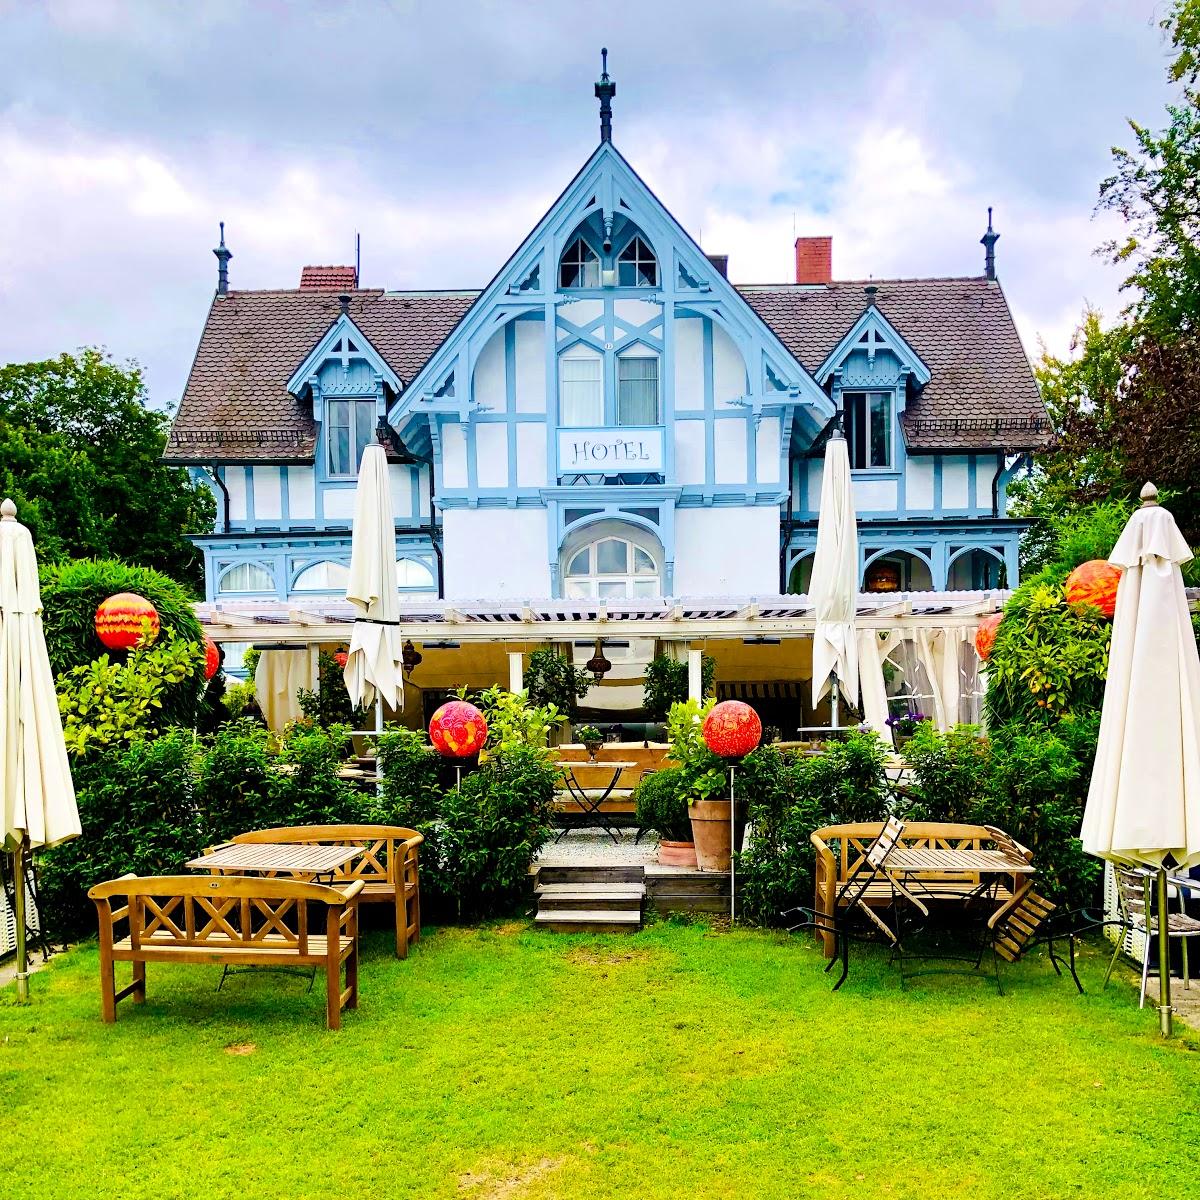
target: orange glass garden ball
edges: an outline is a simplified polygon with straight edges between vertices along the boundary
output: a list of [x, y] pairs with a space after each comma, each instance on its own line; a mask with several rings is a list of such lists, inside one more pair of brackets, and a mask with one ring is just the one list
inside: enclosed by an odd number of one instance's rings
[[160, 628], [159, 616], [153, 604], [140, 595], [126, 592], [114, 595], [100, 603], [95, 614], [95, 630], [102, 643], [110, 649], [125, 650], [132, 648], [145, 636], [147, 645], [157, 638]]
[[981, 620], [977, 628], [974, 640], [974, 645], [980, 660], [986, 662], [990, 657], [996, 638], [999, 626], [1003, 617], [1003, 613], [996, 613]]
[[708, 748], [720, 757], [734, 759], [743, 757], [757, 747], [761, 741], [762, 727], [759, 716], [751, 706], [741, 701], [726, 701], [716, 704], [705, 719], [702, 729], [702, 736]]
[[1073, 570], [1068, 577], [1065, 586], [1065, 598], [1070, 605], [1088, 605], [1099, 609], [1105, 617], [1112, 618], [1115, 611], [1116, 597], [1121, 575], [1120, 568], [1104, 560], [1096, 559], [1085, 562]]
[[447, 703], [438, 708], [431, 719], [429, 729], [430, 738], [437, 751], [444, 756], [454, 758], [466, 758], [477, 754], [485, 745], [488, 729], [487, 723], [482, 713], [473, 705], [464, 701], [455, 700]]
[[348, 661], [348, 652], [344, 650], [340, 650], [334, 653], [333, 658], [336, 665], [340, 668], [344, 670]]
[[219, 648], [211, 638], [205, 635], [205, 658], [204, 677], [206, 681], [211, 679], [220, 668], [221, 657]]

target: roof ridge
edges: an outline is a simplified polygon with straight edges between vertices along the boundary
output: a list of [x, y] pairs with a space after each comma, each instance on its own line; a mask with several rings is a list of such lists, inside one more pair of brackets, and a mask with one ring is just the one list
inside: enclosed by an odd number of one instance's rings
[[833, 288], [855, 285], [868, 286], [868, 285], [881, 286], [904, 283], [989, 283], [985, 276], [948, 276], [844, 279], [833, 280], [828, 283], [816, 284], [800, 284], [792, 282], [768, 283], [753, 283], [733, 284], [739, 290], [803, 291], [816, 293]]

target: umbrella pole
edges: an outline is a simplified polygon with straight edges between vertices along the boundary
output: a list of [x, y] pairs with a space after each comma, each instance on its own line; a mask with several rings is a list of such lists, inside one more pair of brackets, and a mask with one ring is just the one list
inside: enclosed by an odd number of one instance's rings
[[838, 710], [839, 692], [838, 679], [835, 674], [832, 681], [831, 694], [831, 727], [836, 730], [838, 727]]
[[1163, 1037], [1170, 1037], [1172, 1033], [1172, 1009], [1170, 991], [1170, 965], [1167, 872], [1165, 867], [1160, 866], [1157, 875], [1157, 928], [1158, 934], [1160, 1001], [1159, 1005], [1160, 1031]]
[[29, 1003], [28, 960], [26, 934], [25, 859], [26, 843], [23, 833], [14, 850], [14, 862], [15, 874], [14, 885], [17, 950], [16, 990], [18, 1004], [25, 1004]]

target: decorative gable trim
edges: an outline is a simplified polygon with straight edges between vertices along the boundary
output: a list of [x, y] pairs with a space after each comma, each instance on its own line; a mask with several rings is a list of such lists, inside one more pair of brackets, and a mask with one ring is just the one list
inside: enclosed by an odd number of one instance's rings
[[347, 313], [342, 312], [289, 379], [286, 386], [288, 392], [300, 399], [306, 387], [312, 386], [321, 367], [328, 361], [340, 358], [345, 366], [352, 359], [359, 359], [367, 362], [373, 371], [398, 394], [403, 390], [403, 383]]
[[924, 387], [932, 377], [930, 369], [876, 305], [871, 302], [815, 372], [816, 381], [823, 386], [835, 372], [842, 368], [850, 354], [856, 350], [866, 350], [869, 361], [873, 361], [876, 353], [881, 350], [890, 350], [899, 361], [899, 375], [910, 375], [917, 387]]

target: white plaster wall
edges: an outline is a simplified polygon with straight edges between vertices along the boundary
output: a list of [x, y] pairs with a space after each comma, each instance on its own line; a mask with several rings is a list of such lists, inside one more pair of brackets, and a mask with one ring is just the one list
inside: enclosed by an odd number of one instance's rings
[[280, 468], [275, 466], [254, 466], [252, 470], [253, 476], [255, 520], [279, 521], [282, 516], [282, 502]]
[[444, 510], [445, 586], [447, 599], [509, 598], [536, 599], [549, 597], [551, 590], [547, 551], [547, 515], [544, 509], [455, 509]]
[[239, 466], [225, 468], [224, 481], [229, 494], [229, 518], [234, 521], [245, 520], [247, 516], [246, 489], [246, 469]]
[[764, 417], [757, 428], [756, 441], [757, 479], [759, 483], [776, 484], [780, 482], [780, 420], [776, 417]]
[[714, 453], [715, 482], [719, 484], [745, 484], [747, 480], [747, 423], [745, 419], [735, 418], [714, 421], [715, 448]]
[[508, 486], [508, 427], [506, 423], [487, 423], [477, 423], [475, 432], [476, 466], [478, 485], [483, 488], [502, 488]]
[[602, 315], [604, 310], [602, 301], [598, 299], [585, 299], [559, 305], [557, 311], [567, 320], [578, 326], [582, 326]]
[[531, 423], [523, 422], [515, 426], [517, 437], [517, 484], [522, 487], [541, 487], [546, 485], [546, 426], [542, 423]]
[[674, 590], [676, 596], [744, 596], [778, 594], [779, 510], [772, 506], [727, 508], [678, 508], [675, 517], [675, 549]]
[[986, 512], [990, 513], [992, 505], [992, 486], [996, 473], [997, 467], [995, 459], [981, 455], [976, 457], [976, 507]]
[[289, 516], [292, 521], [315, 519], [315, 500], [314, 473], [312, 467], [288, 467], [288, 492]]
[[504, 340], [503, 329], [498, 329], [477, 357], [474, 374], [474, 400], [491, 411], [502, 412], [506, 410], [506, 394]]
[[323, 491], [322, 503], [324, 518], [329, 519], [352, 521], [355, 504], [355, 487], [326, 487]]
[[702, 320], [698, 318], [681, 318], [674, 321], [675, 345], [675, 408], [682, 411], [704, 409], [704, 381]]
[[852, 487], [856, 511], [860, 513], [867, 512], [894, 512], [897, 506], [897, 482], [893, 479], [873, 479], [869, 477], [855, 476], [852, 480]]
[[942, 509], [966, 509], [969, 503], [967, 455], [949, 455], [942, 458]]
[[933, 457], [909, 457], [906, 464], [906, 506], [909, 511], [928, 511], [934, 508], [934, 461]]
[[807, 459], [807, 495], [808, 511], [819, 513], [823, 470], [823, 459], [819, 458]]
[[720, 326], [714, 323], [712, 343], [713, 357], [713, 380], [714, 400], [716, 407], [728, 407], [731, 401], [745, 395], [747, 390], [745, 368], [741, 354], [736, 345]]
[[407, 519], [412, 516], [412, 468], [404, 465], [396, 464], [389, 464], [389, 478], [393, 512], [396, 519]]
[[516, 390], [516, 408], [518, 412], [546, 412], [545, 321], [520, 320], [515, 323]]
[[467, 488], [467, 472], [465, 439], [462, 426], [456, 423], [448, 423], [442, 426], [442, 460], [441, 483], [448, 488]]
[[661, 311], [661, 306], [652, 302], [630, 299], [617, 299], [614, 304], [614, 314], [616, 321], [626, 326], [637, 326], [644, 325], [658, 316]]
[[676, 421], [674, 428], [675, 452], [675, 482], [681, 484], [703, 484], [705, 480], [705, 422], [698, 420]]

